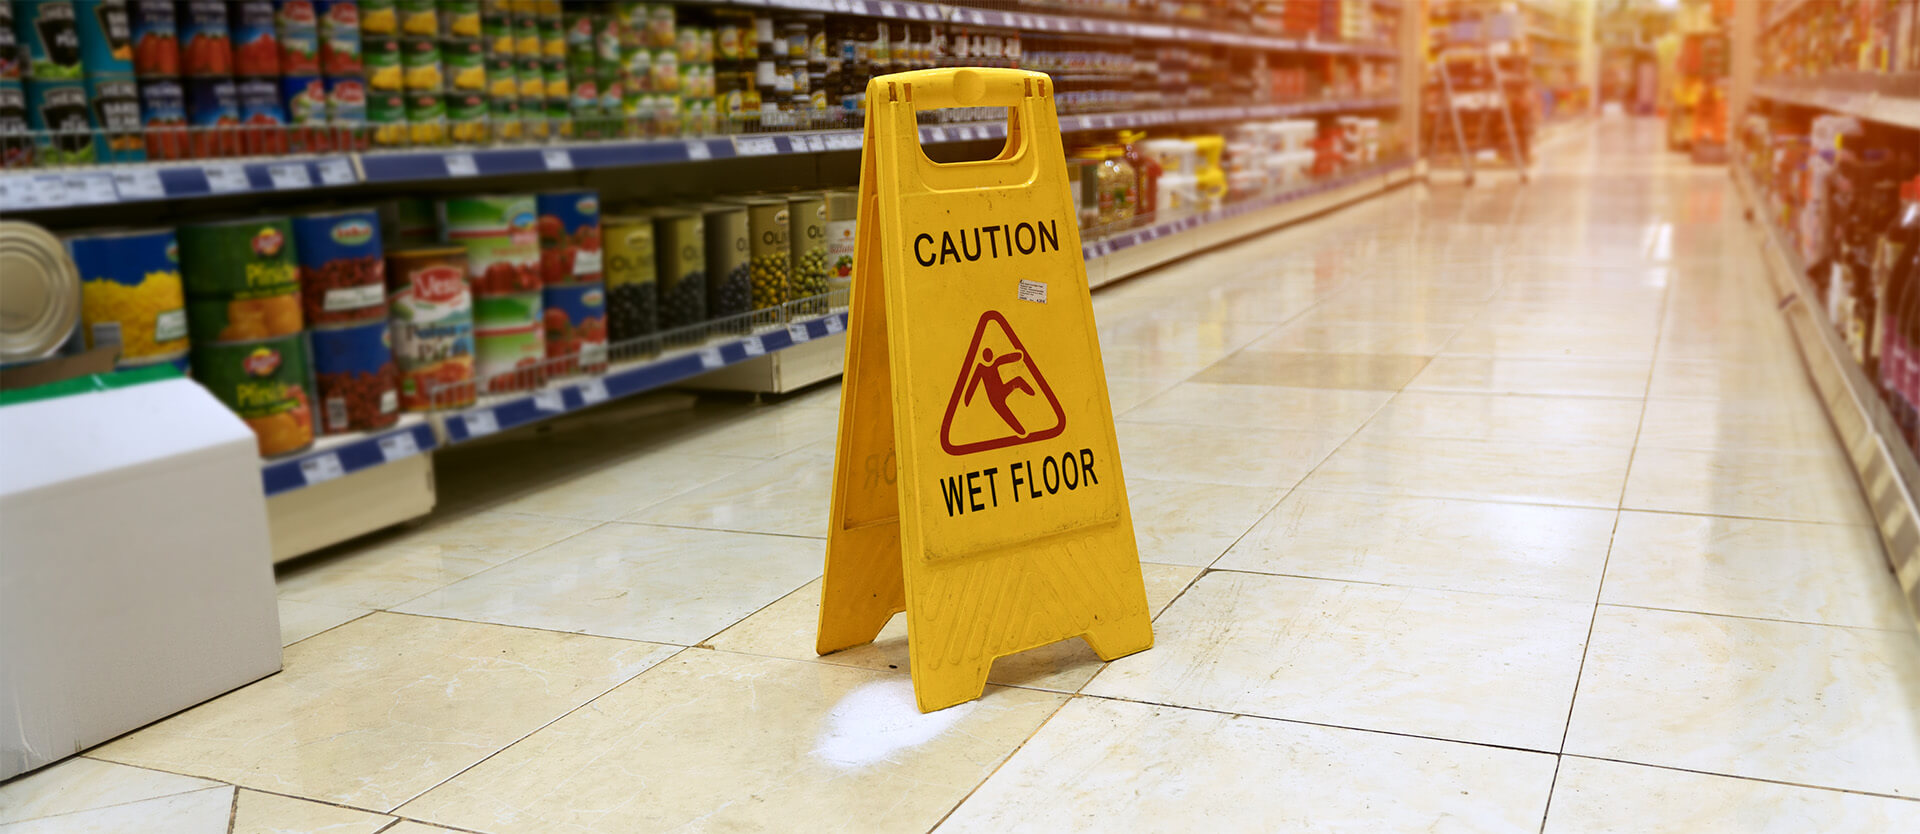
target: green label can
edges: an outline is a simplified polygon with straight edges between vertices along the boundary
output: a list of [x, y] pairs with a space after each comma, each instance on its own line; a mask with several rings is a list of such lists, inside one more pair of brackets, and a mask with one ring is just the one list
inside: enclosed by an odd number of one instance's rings
[[493, 329], [475, 328], [474, 337], [476, 376], [482, 389], [489, 392], [516, 391], [536, 388], [544, 382], [543, 366], [546, 354], [543, 325], [537, 322], [521, 327]]
[[232, 298], [190, 296], [185, 301], [188, 335], [192, 343], [248, 341], [281, 337], [301, 332], [305, 324], [299, 290], [292, 289], [279, 295]]
[[525, 327], [541, 323], [543, 291], [536, 290], [529, 292], [494, 294], [475, 293], [472, 300], [474, 326], [481, 330], [495, 330]]
[[826, 235], [827, 211], [825, 196], [821, 194], [802, 194], [789, 198], [791, 271], [789, 285], [789, 300], [806, 299], [824, 295], [829, 291]]
[[284, 217], [265, 217], [207, 223], [188, 224], [180, 227], [178, 233], [184, 287], [188, 295], [225, 299], [270, 297], [298, 291], [296, 255], [289, 220]]
[[750, 239], [749, 244], [753, 310], [779, 306], [787, 300], [790, 254], [790, 210], [786, 199], [746, 199]]
[[195, 343], [190, 354], [194, 379], [243, 419], [256, 434], [260, 455], [270, 457], [297, 451], [311, 445], [313, 434], [311, 379], [304, 334], [295, 334], [273, 339], [228, 343]]
[[695, 211], [664, 211], [654, 217], [660, 328], [667, 330], [703, 323], [706, 319], [705, 236], [703, 215]]
[[752, 311], [752, 280], [749, 262], [751, 253], [749, 224], [746, 207], [738, 204], [716, 204], [705, 207], [707, 273], [709, 282], [708, 309], [714, 319], [741, 315]]

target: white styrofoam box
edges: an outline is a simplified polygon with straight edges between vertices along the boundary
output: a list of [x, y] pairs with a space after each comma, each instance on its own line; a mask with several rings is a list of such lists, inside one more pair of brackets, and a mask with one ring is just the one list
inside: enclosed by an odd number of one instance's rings
[[265, 501], [255, 437], [244, 423], [195, 382], [179, 379], [0, 407], [0, 630], [0, 780], [40, 767], [277, 671], [281, 655]]
[[1185, 139], [1164, 138], [1146, 140], [1140, 144], [1141, 151], [1162, 165], [1163, 174], [1193, 174], [1198, 170], [1199, 155], [1197, 147], [1191, 142]]

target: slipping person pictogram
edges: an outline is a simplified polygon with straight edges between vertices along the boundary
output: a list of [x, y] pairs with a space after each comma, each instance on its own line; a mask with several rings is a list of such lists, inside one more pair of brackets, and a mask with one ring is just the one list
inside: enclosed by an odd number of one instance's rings
[[[1028, 352], [1001, 313], [991, 310], [981, 314], [941, 425], [941, 444], [950, 455], [962, 455], [1058, 437], [1065, 430], [1065, 415], [1058, 399]], [[997, 418], [987, 417], [979, 407], [983, 402]]]

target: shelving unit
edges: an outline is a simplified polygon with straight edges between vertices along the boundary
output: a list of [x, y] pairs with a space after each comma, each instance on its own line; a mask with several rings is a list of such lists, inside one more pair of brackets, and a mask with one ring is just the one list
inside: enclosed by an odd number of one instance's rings
[[1753, 94], [1759, 98], [1784, 104], [1853, 115], [1861, 119], [1920, 131], [1920, 72], [1893, 74], [1838, 72], [1805, 79], [1779, 78], [1760, 81], [1754, 85]]

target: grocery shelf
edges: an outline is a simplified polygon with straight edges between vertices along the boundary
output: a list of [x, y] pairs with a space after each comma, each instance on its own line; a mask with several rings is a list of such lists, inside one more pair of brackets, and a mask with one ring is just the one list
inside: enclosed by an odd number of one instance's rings
[[[1920, 487], [1920, 464], [1897, 430], [1883, 401], [1828, 318], [1794, 248], [1770, 219], [1772, 211], [1746, 172], [1736, 165], [1732, 175], [1759, 231], [1760, 243], [1778, 308], [1785, 317], [1812, 382], [1858, 478], [1874, 518], [1888, 560], [1909, 603], [1911, 613], [1920, 612], [1920, 504], [1915, 501], [1916, 487]], [[1920, 626], [1920, 613], [1916, 613], [1916, 626]]]
[[1763, 23], [1763, 30], [1770, 31], [1782, 23], [1796, 15], [1802, 8], [1815, 0], [1775, 0], [1771, 7], [1768, 19]]
[[1753, 93], [1758, 97], [1782, 103], [1827, 110], [1889, 125], [1920, 130], [1920, 72], [1892, 73], [1839, 72], [1806, 79], [1773, 79], [1756, 82]]
[[[0, 209], [13, 213], [114, 204], [324, 189], [363, 184], [386, 184], [632, 166], [662, 165], [757, 156], [808, 154], [859, 150], [863, 138], [861, 130], [830, 130], [706, 137], [474, 148], [449, 148], [184, 163], [150, 163], [0, 174]], [[1365, 97], [1276, 104], [1191, 108], [1067, 115], [1058, 119], [1063, 132], [1140, 128], [1295, 116], [1398, 107], [1394, 97]], [[922, 126], [923, 144], [1005, 139], [1005, 123], [997, 122]]]
[[436, 435], [425, 416], [417, 414], [403, 415], [397, 426], [377, 431], [319, 437], [309, 450], [262, 462], [262, 472], [265, 492], [268, 497], [339, 478], [348, 474], [431, 451], [438, 446]]

